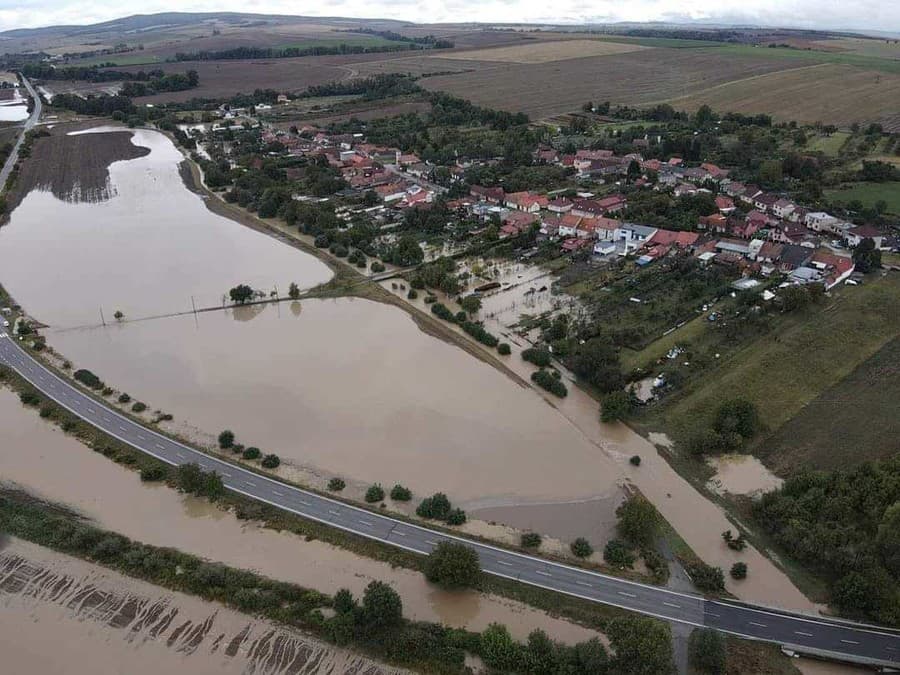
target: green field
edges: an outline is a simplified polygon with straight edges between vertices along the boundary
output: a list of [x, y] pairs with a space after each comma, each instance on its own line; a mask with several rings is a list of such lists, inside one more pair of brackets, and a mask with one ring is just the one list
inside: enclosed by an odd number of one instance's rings
[[845, 204], [854, 200], [859, 200], [864, 206], [873, 207], [879, 201], [884, 201], [887, 205], [887, 212], [900, 215], [900, 181], [881, 183], [861, 183], [848, 187], [832, 190], [826, 190], [825, 195], [831, 201]]
[[836, 157], [843, 146], [851, 135], [849, 132], [839, 131], [827, 136], [823, 135], [817, 136], [809, 140], [804, 149], [815, 152], [822, 152], [825, 156], [832, 157]]
[[893, 455], [900, 449], [900, 415], [897, 410], [900, 399], [900, 339], [895, 338], [858, 367], [849, 375], [814, 399], [761, 446], [758, 453], [778, 472], [788, 474], [797, 469], [810, 466], [826, 470], [844, 469], [864, 461], [880, 459]]
[[618, 36], [603, 36], [595, 39], [613, 42], [616, 42], [651, 47], [683, 49], [688, 48], [714, 47], [723, 44], [716, 41], [686, 39], [668, 38], [640, 37]]
[[713, 49], [708, 50], [711, 56], [715, 53], [720, 58], [727, 55], [734, 56], [748, 56], [778, 59], [783, 61], [790, 59], [810, 64], [821, 63], [831, 63], [854, 66], [869, 69], [880, 70], [885, 72], [900, 73], [900, 60], [843, 52], [810, 51], [797, 49], [758, 47], [749, 45], [721, 44]]
[[[900, 334], [900, 274], [892, 273], [886, 276], [868, 279], [864, 285], [834, 289], [830, 298], [802, 313], [781, 316], [773, 331], [753, 340], [730, 354], [724, 354], [721, 362], [688, 382], [682, 390], [657, 407], [649, 409], [640, 424], [648, 430], [662, 430], [677, 438], [710, 423], [713, 412], [720, 401], [741, 397], [754, 403], [767, 430], [774, 433], [803, 410], [806, 405], [846, 377], [863, 362]], [[755, 445], [760, 449], [765, 439], [764, 433]]]

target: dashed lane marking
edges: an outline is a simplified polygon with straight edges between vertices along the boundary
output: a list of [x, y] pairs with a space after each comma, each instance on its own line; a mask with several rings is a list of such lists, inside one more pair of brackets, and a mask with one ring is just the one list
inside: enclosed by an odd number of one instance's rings
[[673, 608], [677, 608], [680, 609], [681, 607], [680, 605], [668, 602], [663, 602], [662, 604], [669, 607]]
[[637, 597], [635, 594], [626, 592], [619, 591], [618, 594], [622, 596], [631, 598], [635, 598]]
[[795, 634], [800, 635], [806, 637], [813, 637], [813, 634], [805, 632], [799, 631], [794, 631]]
[[762, 623], [754, 622], [750, 621], [749, 624], [755, 626], [765, 628], [767, 627], [767, 625]]

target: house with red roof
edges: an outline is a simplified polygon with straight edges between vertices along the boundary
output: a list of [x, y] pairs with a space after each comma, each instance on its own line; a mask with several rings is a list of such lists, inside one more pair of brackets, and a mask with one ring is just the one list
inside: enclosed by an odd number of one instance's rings
[[574, 205], [572, 200], [566, 197], [560, 197], [548, 202], [547, 209], [552, 212], [560, 214], [570, 212]]
[[527, 192], [522, 192], [510, 193], [505, 196], [504, 204], [508, 207], [527, 212], [536, 213], [549, 204], [549, 199], [544, 195], [540, 195], [525, 191]]
[[699, 217], [697, 228], [701, 230], [708, 230], [717, 233], [724, 233], [728, 231], [727, 218], [722, 213], [712, 214], [713, 215]]
[[647, 240], [646, 245], [651, 246], [676, 246], [682, 249], [687, 249], [691, 247], [696, 243], [700, 236], [698, 233], [686, 231], [672, 231], [663, 229], [659, 229]]
[[485, 187], [478, 185], [472, 185], [470, 188], [470, 195], [480, 201], [484, 201], [495, 204], [503, 204], [505, 197], [504, 189], [500, 187]]
[[715, 204], [720, 213], [727, 215], [733, 212], [736, 208], [733, 199], [727, 196], [721, 195], [715, 197]]
[[872, 239], [877, 249], [882, 249], [885, 237], [883, 233], [872, 225], [861, 225], [847, 230], [845, 237], [848, 245], [852, 247], [856, 247], [865, 239]]

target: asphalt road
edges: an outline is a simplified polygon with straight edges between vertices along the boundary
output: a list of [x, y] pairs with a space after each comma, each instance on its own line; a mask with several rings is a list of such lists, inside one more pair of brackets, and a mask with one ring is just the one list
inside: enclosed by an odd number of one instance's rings
[[14, 146], [12, 151], [0, 171], [0, 191], [1, 191], [18, 158], [19, 150], [24, 138], [26, 132], [34, 127], [40, 117], [42, 110], [42, 105], [40, 97], [27, 79], [23, 77], [22, 79], [26, 88], [34, 101], [34, 107], [32, 113], [24, 123], [23, 128]]
[[495, 575], [666, 620], [709, 627], [748, 638], [790, 646], [796, 650], [830, 653], [852, 659], [867, 659], [883, 665], [895, 664], [900, 669], [900, 633], [891, 630], [833, 621], [766, 608], [716, 601], [612, 577], [440, 533], [324, 497], [262, 476], [183, 445], [134, 422], [91, 397], [37, 362], [11, 337], [0, 332], [0, 361], [11, 367], [51, 399], [104, 432], [173, 466], [192, 462], [220, 474], [227, 489], [307, 518], [417, 553], [428, 554], [439, 542], [449, 540], [462, 541], [478, 552], [483, 570]]

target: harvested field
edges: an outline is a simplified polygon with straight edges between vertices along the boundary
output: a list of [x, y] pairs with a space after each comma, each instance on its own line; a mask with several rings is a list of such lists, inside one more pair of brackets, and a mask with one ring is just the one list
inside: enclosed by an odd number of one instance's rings
[[324, 111], [318, 115], [314, 113], [300, 116], [293, 120], [287, 121], [279, 121], [274, 124], [277, 128], [288, 130], [292, 125], [303, 124], [310, 124], [316, 126], [325, 126], [329, 124], [354, 118], [364, 121], [413, 113], [423, 113], [431, 110], [431, 104], [426, 101], [409, 101], [388, 105], [373, 105], [365, 107], [358, 107], [340, 111]]
[[[65, 129], [58, 127], [51, 132], [51, 137], [39, 139], [34, 143], [31, 160], [24, 162], [17, 189], [23, 196], [33, 189], [49, 190], [59, 199], [77, 202], [94, 202], [108, 199], [111, 195], [108, 169], [111, 163], [121, 160], [134, 159], [149, 154], [149, 149], [132, 145], [130, 132], [123, 128], [122, 133], [90, 134], [67, 136]], [[53, 167], [51, 172], [46, 167]]]
[[478, 104], [501, 109], [526, 112], [535, 120], [579, 109], [586, 100], [610, 101], [614, 104], [644, 105], [690, 92], [699, 91], [734, 80], [776, 71], [785, 68], [785, 63], [777, 59], [748, 57], [719, 59], [711, 50], [673, 49], [659, 48], [607, 56], [592, 57], [537, 64], [497, 64], [480, 68], [476, 72], [427, 78], [420, 83], [429, 89], [440, 90], [469, 99]]
[[801, 467], [831, 470], [849, 467], [864, 461], [889, 457], [900, 451], [900, 417], [897, 413], [897, 402], [900, 398], [900, 339], [894, 339], [858, 367], [844, 379], [815, 398], [760, 447], [759, 452], [777, 472], [786, 473]]
[[595, 40], [578, 39], [547, 42], [539, 42], [530, 44], [457, 52], [448, 55], [444, 58], [452, 59], [529, 64], [544, 63], [572, 59], [620, 54], [647, 49], [639, 45]]
[[418, 76], [437, 73], [443, 73], [466, 72], [496, 65], [489, 62], [478, 62], [461, 59], [433, 56], [422, 57], [418, 56], [361, 62], [348, 65], [348, 67], [354, 69], [361, 76], [366, 76], [384, 73], [407, 73]]
[[900, 59], [900, 43], [881, 39], [857, 38], [846, 37], [842, 38], [815, 41], [810, 43], [811, 48], [829, 51], [841, 51], [882, 58]]
[[676, 108], [694, 110], [705, 104], [722, 111], [772, 114], [776, 119], [812, 123], [819, 121], [839, 125], [878, 120], [900, 109], [900, 75], [835, 64], [822, 64], [772, 73], [718, 85], [709, 89], [669, 100]]

